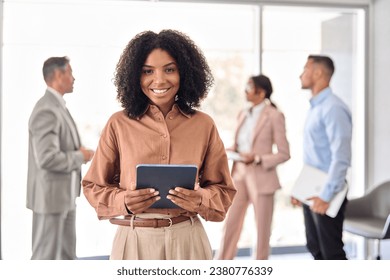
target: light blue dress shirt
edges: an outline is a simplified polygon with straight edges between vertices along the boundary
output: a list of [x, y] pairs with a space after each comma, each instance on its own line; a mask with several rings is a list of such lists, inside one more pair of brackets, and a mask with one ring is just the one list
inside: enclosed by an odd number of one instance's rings
[[311, 98], [310, 102], [311, 106], [307, 116], [304, 131], [303, 149], [304, 153], [303, 159], [305, 164], [318, 168], [327, 173], [328, 173], [328, 179], [325, 187], [323, 191], [319, 196], [322, 200], [329, 202], [337, 192], [341, 191], [345, 183], [346, 174], [351, 162], [352, 119], [350, 111], [344, 102], [338, 97], [334, 95], [330, 87], [323, 89], [317, 96]]

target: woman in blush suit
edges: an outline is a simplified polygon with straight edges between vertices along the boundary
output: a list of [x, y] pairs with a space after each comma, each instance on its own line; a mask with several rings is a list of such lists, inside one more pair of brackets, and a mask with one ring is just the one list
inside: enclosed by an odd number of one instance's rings
[[[269, 243], [274, 203], [274, 194], [280, 187], [276, 167], [290, 158], [289, 145], [286, 137], [285, 122], [284, 116], [269, 99], [272, 93], [272, 85], [269, 78], [263, 75], [249, 77], [245, 91], [247, 100], [253, 105], [248, 109], [244, 109], [239, 113], [234, 145], [230, 150], [239, 154], [239, 158], [234, 161], [232, 168], [232, 176], [237, 190], [237, 194], [229, 211], [225, 222], [221, 244], [217, 259], [233, 259], [237, 251], [237, 244], [239, 240], [247, 208], [251, 202], [254, 208], [257, 230], [257, 236], [256, 259], [268, 259], [269, 253]], [[272, 150], [275, 144], [278, 151]]]

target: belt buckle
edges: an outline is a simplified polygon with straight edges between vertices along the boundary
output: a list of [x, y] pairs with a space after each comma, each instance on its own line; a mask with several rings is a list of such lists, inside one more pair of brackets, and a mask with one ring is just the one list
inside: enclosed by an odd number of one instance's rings
[[169, 222], [169, 226], [166, 228], [171, 228], [173, 224], [173, 222], [171, 218], [168, 218]]

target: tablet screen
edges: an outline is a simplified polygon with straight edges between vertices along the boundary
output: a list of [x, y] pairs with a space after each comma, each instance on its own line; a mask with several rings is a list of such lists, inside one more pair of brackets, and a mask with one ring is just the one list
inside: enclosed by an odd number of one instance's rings
[[150, 188], [154, 188], [159, 191], [161, 198], [152, 205], [151, 208], [178, 208], [178, 206], [166, 198], [170, 189], [177, 187], [181, 187], [189, 189], [193, 189], [196, 181], [197, 167], [196, 165], [178, 165], [156, 164], [139, 164], [136, 168], [137, 177], [136, 180], [136, 189]]

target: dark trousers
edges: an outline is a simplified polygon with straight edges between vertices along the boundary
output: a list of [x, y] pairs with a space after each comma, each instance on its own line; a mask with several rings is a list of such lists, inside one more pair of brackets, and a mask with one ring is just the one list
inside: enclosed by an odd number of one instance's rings
[[303, 205], [303, 209], [306, 232], [307, 248], [312, 255], [317, 260], [346, 260], [346, 254], [344, 250], [344, 244], [342, 240], [344, 214], [347, 203], [347, 199], [345, 199], [336, 217], [332, 218], [326, 215], [317, 214], [311, 211], [308, 205]]

